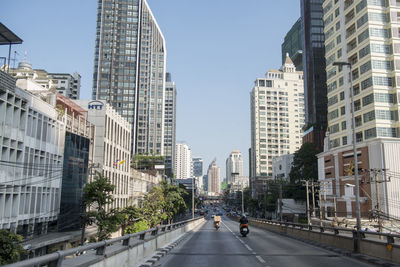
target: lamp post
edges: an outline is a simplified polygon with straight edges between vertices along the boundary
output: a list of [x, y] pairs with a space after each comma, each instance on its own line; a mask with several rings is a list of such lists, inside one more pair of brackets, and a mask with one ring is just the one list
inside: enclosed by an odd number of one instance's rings
[[[349, 66], [350, 68], [350, 83], [351, 103], [352, 125], [353, 142], [354, 164], [355, 187], [356, 191], [355, 193], [356, 195], [356, 205], [357, 235], [358, 243], [359, 244], [361, 227], [361, 223], [360, 200], [359, 193], [360, 189], [359, 185], [358, 168], [358, 160], [356, 144], [356, 136], [354, 108], [354, 99], [353, 84], [352, 71], [352, 67], [351, 63], [347, 62], [333, 62], [333, 65], [341, 67], [345, 66]], [[359, 245], [358, 245], [357, 250], [359, 250]]]

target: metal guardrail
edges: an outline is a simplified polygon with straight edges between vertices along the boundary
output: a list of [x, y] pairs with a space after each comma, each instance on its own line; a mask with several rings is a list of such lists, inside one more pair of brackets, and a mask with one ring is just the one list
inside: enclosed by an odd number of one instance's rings
[[197, 218], [171, 224], [159, 226], [157, 227], [140, 232], [98, 242], [94, 243], [90, 243], [86, 245], [73, 248], [66, 250], [59, 251], [49, 254], [26, 260], [18, 262], [4, 266], [5, 267], [28, 267], [45, 264], [49, 267], [57, 267], [61, 266], [62, 261], [68, 256], [78, 256], [82, 254], [87, 251], [95, 249], [96, 251], [96, 255], [105, 255], [107, 247], [114, 244], [122, 242], [122, 245], [128, 248], [132, 247], [135, 239], [141, 240], [145, 240], [146, 235], [151, 234], [151, 236], [155, 237], [160, 234], [179, 228], [189, 223], [198, 220], [204, 217], [197, 217]]
[[[357, 230], [353, 229], [346, 228], [340, 227], [318, 226], [296, 223], [289, 222], [285, 222], [255, 218], [248, 218], [251, 220], [256, 222], [282, 226], [296, 228], [303, 230], [307, 230], [312, 231], [318, 228], [320, 232], [323, 233], [327, 231], [334, 233], [334, 235], [338, 235], [342, 232], [352, 233], [353, 238], [357, 238]], [[360, 231], [362, 240], [368, 235], [370, 235], [387, 238], [386, 239], [387, 244], [396, 244], [395, 240], [400, 242], [400, 235], [387, 233], [383, 233], [366, 231]]]

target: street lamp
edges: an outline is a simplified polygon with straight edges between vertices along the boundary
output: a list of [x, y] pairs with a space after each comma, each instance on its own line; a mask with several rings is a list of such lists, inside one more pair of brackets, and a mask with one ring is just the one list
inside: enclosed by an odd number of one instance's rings
[[[354, 99], [353, 84], [352, 71], [352, 67], [351, 63], [347, 62], [333, 62], [333, 66], [340, 66], [338, 67], [349, 66], [350, 68], [350, 81], [351, 103], [352, 124], [353, 142], [354, 164], [354, 169], [356, 196], [356, 208], [357, 230], [357, 237], [359, 243], [359, 241], [361, 228], [361, 224], [360, 203], [359, 192], [360, 188], [359, 187], [358, 166], [358, 160], [356, 144], [356, 135], [354, 109]], [[359, 249], [359, 245], [358, 248], [356, 249]]]

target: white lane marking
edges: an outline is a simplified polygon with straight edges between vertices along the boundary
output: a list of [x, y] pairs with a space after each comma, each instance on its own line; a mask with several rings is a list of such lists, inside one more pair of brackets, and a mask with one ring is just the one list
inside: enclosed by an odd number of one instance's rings
[[253, 251], [254, 250], [247, 245], [246, 243], [245, 246], [249, 251]]
[[260, 256], [256, 256], [257, 259], [262, 263], [266, 263], [266, 261]]

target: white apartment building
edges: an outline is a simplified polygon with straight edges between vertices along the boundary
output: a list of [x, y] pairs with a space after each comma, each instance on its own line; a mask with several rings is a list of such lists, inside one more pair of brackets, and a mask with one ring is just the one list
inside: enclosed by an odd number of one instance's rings
[[25, 61], [18, 63], [18, 68], [14, 68], [10, 69], [10, 74], [17, 79], [27, 79], [39, 84], [46, 89], [54, 89], [59, 93], [70, 99], [79, 99], [80, 93], [81, 81], [81, 77], [76, 71], [72, 75], [67, 73], [49, 73], [45, 70], [41, 69], [33, 69], [31, 64]]
[[267, 72], [265, 78], [260, 78], [255, 81], [255, 85], [251, 93], [251, 152], [250, 181], [252, 185], [252, 196], [255, 198], [261, 194], [268, 179], [272, 179], [273, 172], [272, 159], [281, 155], [295, 153], [301, 146], [305, 114], [304, 107], [304, 98], [303, 73], [296, 70], [294, 65], [289, 56], [287, 54], [285, 62], [280, 70], [271, 70]]
[[220, 174], [220, 166], [219, 168], [216, 164], [216, 161], [214, 160], [209, 166], [207, 173], [208, 181], [208, 195], [219, 195], [221, 190], [220, 189], [221, 185]]
[[226, 181], [228, 185], [234, 182], [234, 177], [239, 177], [243, 176], [243, 159], [241, 154], [240, 151], [235, 150], [234, 149], [229, 156], [226, 161]]
[[100, 167], [94, 170], [102, 172], [104, 176], [108, 178], [113, 185], [115, 185], [115, 189], [113, 193], [114, 201], [109, 208], [123, 208], [129, 205], [133, 196], [133, 192], [130, 192], [131, 175], [130, 174], [131, 150], [131, 125], [108, 104], [103, 100], [77, 100], [73, 101], [87, 111], [87, 120], [95, 125], [96, 129], [94, 143], [93, 164]]
[[[400, 195], [398, 189], [400, 185], [400, 179], [396, 178], [400, 170], [399, 160], [400, 156], [399, 110], [398, 97], [400, 86], [400, 1], [392, 0], [388, 1], [384, 0], [326, 0], [323, 5], [324, 10], [326, 62], [328, 101], [328, 118], [329, 134], [327, 135], [324, 152], [318, 155], [319, 165], [319, 179], [329, 185], [330, 198], [336, 197], [338, 211], [350, 217], [355, 217], [354, 207], [355, 203], [354, 190], [343, 186], [349, 184], [354, 184], [354, 177], [348, 170], [354, 163], [352, 146], [351, 85], [354, 93], [354, 105], [356, 140], [360, 175], [360, 179], [369, 182], [360, 184], [361, 210], [361, 216], [368, 217], [368, 210], [376, 208], [377, 198], [377, 188], [383, 201], [381, 210], [400, 219], [400, 209], [396, 203], [400, 203]], [[331, 64], [336, 61], [347, 62], [351, 64], [352, 70], [347, 66], [339, 67]], [[388, 169], [379, 174], [378, 183], [375, 182], [375, 176], [371, 169]], [[389, 183], [389, 176], [393, 177]]]
[[181, 179], [192, 178], [193, 176], [192, 151], [191, 153], [191, 150], [186, 143], [177, 143], [176, 146], [175, 153], [174, 170], [175, 178], [177, 179]]
[[29, 93], [15, 86], [15, 80], [0, 70], [0, 80], [7, 80], [14, 84], [8, 87], [0, 86], [0, 147], [1, 151], [0, 174], [0, 229], [8, 229], [29, 236], [46, 232], [48, 223], [56, 220], [59, 213], [65, 133], [65, 124], [57, 119], [57, 114], [54, 108], [50, 105]]

